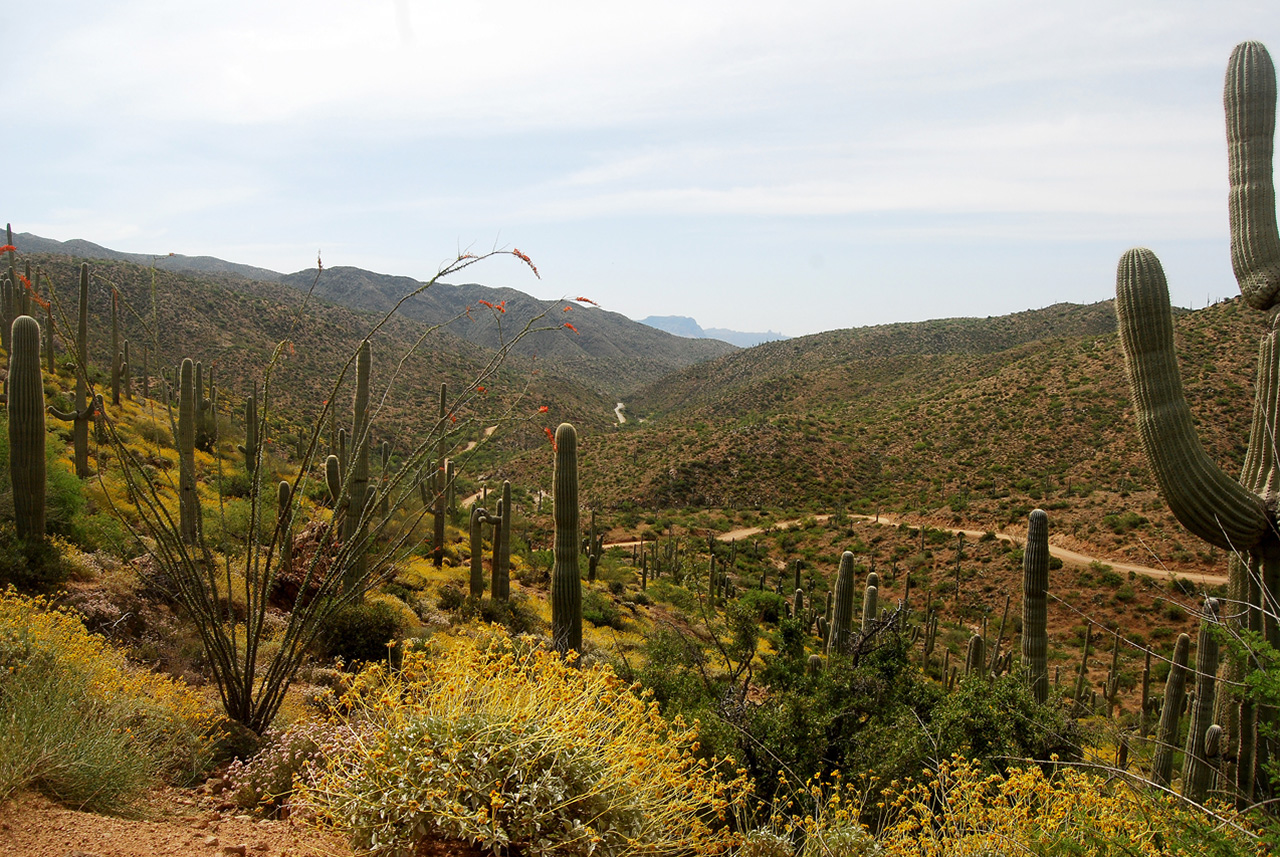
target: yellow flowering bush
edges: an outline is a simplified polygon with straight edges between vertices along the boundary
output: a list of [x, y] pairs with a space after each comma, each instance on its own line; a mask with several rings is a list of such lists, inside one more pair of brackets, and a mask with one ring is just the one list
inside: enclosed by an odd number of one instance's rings
[[978, 857], [982, 855], [1078, 855], [1092, 857], [1184, 857], [1263, 855], [1267, 850], [1246, 829], [1220, 821], [1179, 801], [1118, 780], [1111, 780], [1074, 768], [1063, 768], [1050, 776], [1037, 766], [1009, 770], [1005, 776], [986, 774], [978, 762], [954, 758], [919, 781], [885, 789], [883, 808], [887, 825], [878, 839], [886, 857]]
[[179, 776], [200, 770], [208, 756], [211, 716], [194, 693], [183, 684], [131, 665], [101, 637], [90, 634], [75, 615], [51, 608], [47, 600], [22, 596], [11, 590], [0, 592], [0, 801], [22, 788], [35, 787], [68, 804], [103, 810], [122, 809], [136, 792], [158, 776]]
[[745, 795], [744, 776], [724, 777], [717, 766], [695, 756], [694, 730], [679, 720], [664, 721], [653, 702], [638, 697], [606, 665], [579, 669], [536, 645], [496, 633], [486, 641], [438, 640], [406, 654], [398, 671], [376, 664], [359, 674], [341, 704], [350, 720], [374, 728], [356, 728], [365, 737], [330, 759], [324, 769], [300, 784], [299, 799], [315, 808], [323, 822], [351, 832], [355, 846], [379, 853], [410, 848], [425, 835], [466, 840], [493, 849], [514, 847], [524, 854], [633, 854], [717, 853], [733, 844], [725, 822], [728, 809]]

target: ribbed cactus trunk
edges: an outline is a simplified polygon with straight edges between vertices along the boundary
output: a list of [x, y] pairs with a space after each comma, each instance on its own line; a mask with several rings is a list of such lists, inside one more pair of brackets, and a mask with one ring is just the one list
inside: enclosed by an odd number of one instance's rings
[[854, 579], [854, 554], [850, 551], [846, 551], [841, 555], [834, 594], [833, 618], [829, 632], [827, 650], [828, 654], [845, 655], [851, 649]]
[[489, 517], [484, 509], [476, 505], [471, 510], [469, 526], [470, 552], [470, 565], [469, 594], [474, 600], [483, 597], [484, 587], [483, 560], [483, 524]]
[[861, 633], [866, 635], [878, 616], [878, 587], [868, 584], [864, 591], [861, 621]]
[[195, 464], [196, 420], [196, 394], [194, 376], [194, 365], [190, 358], [182, 360], [179, 382], [179, 403], [176, 444], [179, 457], [179, 506], [180, 534], [184, 544], [195, 545], [198, 538], [199, 516], [199, 502], [196, 483]]
[[435, 489], [434, 506], [434, 539], [433, 564], [439, 569], [443, 564], [446, 523], [445, 515], [446, 505], [446, 468], [445, 464], [446, 448], [447, 385], [442, 383], [439, 398], [439, 416], [440, 436], [437, 451], [437, 465], [434, 473], [433, 484]]
[[257, 405], [258, 397], [257, 383], [255, 382], [250, 396], [245, 403], [245, 444], [239, 447], [244, 456], [246, 470], [251, 474], [255, 472], [258, 460], [259, 446], [259, 431]]
[[[1198, 537], [1241, 558], [1229, 564], [1228, 600], [1247, 605], [1241, 618], [1227, 617], [1230, 625], [1257, 624], [1274, 644], [1280, 643], [1280, 632], [1274, 622], [1255, 617], [1263, 602], [1280, 597], [1280, 545], [1274, 513], [1265, 500], [1280, 492], [1280, 470], [1276, 461], [1275, 428], [1280, 417], [1280, 352], [1273, 329], [1260, 342], [1252, 431], [1240, 480], [1232, 480], [1207, 457], [1197, 437], [1183, 393], [1174, 351], [1167, 287], [1159, 260], [1147, 249], [1134, 249], [1122, 257], [1117, 276], [1117, 313], [1140, 436], [1164, 498], [1179, 521]], [[1277, 229], [1272, 171], [1276, 97], [1275, 68], [1265, 48], [1258, 42], [1238, 44], [1229, 62], [1224, 89], [1230, 184], [1229, 199], [1232, 265], [1244, 299], [1253, 308], [1266, 312], [1276, 307], [1280, 290], [1280, 238]], [[1251, 792], [1259, 760], [1247, 744], [1256, 732], [1258, 716], [1272, 721], [1275, 712], [1256, 713], [1252, 706], [1240, 704], [1244, 665], [1234, 657], [1227, 661], [1217, 715], [1226, 730], [1224, 756], [1240, 767], [1225, 771], [1242, 795]], [[1264, 581], [1268, 592], [1250, 586], [1250, 580]]]
[[1185, 751], [1183, 777], [1183, 795], [1196, 803], [1203, 803], [1210, 789], [1213, 770], [1205, 754], [1205, 735], [1213, 720], [1216, 677], [1219, 658], [1219, 646], [1214, 630], [1217, 625], [1218, 603], [1216, 599], [1206, 599], [1204, 611], [1197, 640], [1196, 673], [1196, 695], [1191, 714]]
[[116, 289], [112, 287], [112, 328], [111, 351], [111, 393], [113, 406], [120, 406], [120, 397], [122, 356], [120, 348], [118, 316], [118, 309], [119, 297]]
[[975, 634], [969, 639], [967, 650], [965, 670], [965, 675], [983, 676], [986, 671], [986, 650], [985, 641], [982, 636]]
[[1022, 662], [1028, 683], [1037, 702], [1042, 705], [1047, 702], [1049, 687], [1047, 667], [1047, 613], [1049, 557], [1047, 513], [1037, 508], [1030, 513], [1028, 521], [1028, 532], [1023, 561], [1023, 591]]
[[509, 481], [503, 481], [500, 519], [496, 525], [494, 538], [495, 550], [492, 574], [492, 597], [496, 600], [505, 601], [510, 599], [510, 540], [512, 517], [511, 485]]
[[68, 415], [54, 413], [58, 418], [73, 421], [73, 441], [75, 470], [78, 477], [87, 478], [91, 475], [88, 464], [88, 433], [92, 407], [88, 394], [88, 366], [87, 341], [89, 286], [89, 269], [87, 263], [82, 263], [80, 272], [78, 321], [76, 342], [77, 354], [76, 389], [73, 412]]
[[368, 499], [370, 434], [368, 409], [371, 368], [371, 344], [365, 339], [358, 349], [356, 364], [356, 389], [354, 399], [354, 420], [352, 434], [351, 473], [346, 514], [344, 521], [344, 542], [353, 545], [355, 552], [344, 576], [344, 588], [349, 589], [361, 586], [367, 574], [368, 562], [368, 548], [366, 544], [367, 524], [365, 513]]
[[10, 340], [7, 411], [8, 416], [9, 462], [16, 534], [22, 540], [41, 540], [45, 534], [46, 512], [45, 406], [41, 364], [41, 329], [35, 318], [23, 315], [12, 321]]
[[1166, 787], [1171, 786], [1174, 755], [1178, 747], [1179, 725], [1185, 698], [1186, 681], [1190, 644], [1190, 637], [1184, 633], [1177, 640], [1165, 688], [1157, 730], [1156, 745], [1153, 755], [1151, 779], [1155, 784]]
[[579, 522], [576, 433], [572, 425], [563, 422], [555, 432], [554, 511], [555, 532], [553, 573], [551, 582], [552, 616], [552, 645], [561, 655], [571, 651], [582, 652], [582, 621], [581, 582], [579, 568]]
[[285, 571], [290, 570], [292, 563], [292, 490], [289, 482], [283, 480], [278, 483], [277, 498], [277, 520], [276, 524], [278, 533], [280, 562], [278, 567]]

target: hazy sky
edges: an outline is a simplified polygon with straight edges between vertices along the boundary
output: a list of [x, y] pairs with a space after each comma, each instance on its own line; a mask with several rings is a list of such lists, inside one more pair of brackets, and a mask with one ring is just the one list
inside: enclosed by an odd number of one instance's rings
[[459, 250], [519, 247], [539, 265], [541, 282], [510, 259], [471, 269], [468, 280], [515, 287], [542, 297], [585, 295], [626, 316], [690, 315], [706, 326], [796, 333], [954, 315], [995, 315], [1064, 301], [1091, 302], [1112, 296], [1117, 258], [1128, 246], [1150, 245], [1163, 259], [1176, 303], [1193, 307], [1236, 293], [1228, 259], [1222, 78], [1233, 44], [1255, 38], [1280, 51], [1280, 2], [1193, 2], [715, 2], [648, 0], [642, 3], [368, 0], [287, 2], [43, 0], [7, 17], [1, 58], [6, 106], [4, 218], [20, 230], [62, 240], [82, 238], [132, 252], [206, 254], [288, 272], [311, 267], [319, 248], [327, 266], [350, 265], [425, 279]]

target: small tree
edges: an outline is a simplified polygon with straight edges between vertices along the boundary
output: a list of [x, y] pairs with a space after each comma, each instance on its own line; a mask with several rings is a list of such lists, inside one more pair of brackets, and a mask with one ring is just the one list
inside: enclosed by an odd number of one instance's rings
[[[370, 343], [402, 304], [441, 280], [491, 256], [510, 253], [533, 267], [528, 257], [515, 250], [459, 255], [428, 282], [401, 298], [369, 331], [360, 348], [351, 354], [337, 373], [324, 407], [307, 432], [297, 472], [285, 488], [264, 464], [273, 412], [273, 377], [300, 326], [304, 300], [288, 334], [276, 346], [263, 372], [256, 410], [256, 443], [245, 444], [255, 458], [247, 462], [249, 519], [242, 555], [216, 551], [200, 527], [192, 541], [185, 539], [172, 500], [175, 488], [168, 474], [143, 467], [126, 449], [110, 414], [103, 415], [107, 437], [115, 449], [129, 493], [128, 505], [115, 509], [133, 528], [157, 573], [192, 622], [202, 642], [227, 717], [260, 734], [270, 725], [300, 664], [330, 618], [390, 578], [399, 562], [423, 542], [419, 527], [432, 505], [411, 500], [420, 494], [416, 473], [434, 470], [434, 457], [462, 434], [453, 420], [462, 409], [483, 407], [482, 395], [514, 346], [527, 334], [553, 327], [540, 325], [545, 314], [534, 314], [513, 334], [503, 333], [504, 306], [487, 306], [498, 325], [500, 344], [480, 373], [458, 387], [466, 392], [454, 401], [452, 411], [434, 416], [417, 430], [397, 429], [416, 443], [395, 473], [370, 481], [366, 468], [348, 467], [329, 480], [334, 496], [335, 522], [321, 527], [321, 545], [306, 556], [290, 557], [291, 522], [297, 520], [318, 464], [322, 427], [327, 427], [344, 382], [360, 362], [360, 396], [367, 396], [367, 412], [357, 414], [346, 458], [353, 463], [368, 454], [379, 412], [387, 401], [396, 375], [435, 327], [430, 327], [398, 361], [382, 396], [369, 393]], [[282, 572], [299, 579], [302, 596], [293, 605], [275, 651], [264, 653], [268, 601]], [[243, 597], [243, 615], [236, 615], [232, 594]], [[468, 455], [459, 455], [459, 466], [465, 466]]]

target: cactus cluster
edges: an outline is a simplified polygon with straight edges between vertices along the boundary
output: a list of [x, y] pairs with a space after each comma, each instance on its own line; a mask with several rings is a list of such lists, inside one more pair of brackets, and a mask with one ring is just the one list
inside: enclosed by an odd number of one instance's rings
[[[1228, 623], [1260, 628], [1263, 604], [1280, 597], [1280, 535], [1272, 499], [1280, 486], [1274, 431], [1280, 412], [1280, 342], [1274, 328], [1261, 337], [1251, 436], [1239, 480], [1227, 476], [1204, 452], [1183, 392], [1175, 353], [1167, 283], [1157, 256], [1145, 247], [1127, 251], [1118, 265], [1116, 309], [1137, 426], [1147, 458], [1170, 510], [1187, 529], [1210, 544], [1230, 551], [1228, 603], [1244, 606], [1227, 619]], [[1229, 204], [1232, 266], [1245, 302], [1256, 310], [1271, 311], [1280, 301], [1280, 239], [1277, 229], [1272, 171], [1276, 99], [1275, 69], [1267, 50], [1258, 42], [1238, 44], [1229, 60], [1224, 89], [1230, 185]], [[1232, 658], [1228, 663], [1224, 693], [1218, 694], [1216, 721], [1224, 730], [1225, 757], [1234, 758], [1237, 794], [1250, 795], [1255, 779], [1256, 756], [1252, 744], [1259, 725], [1257, 708], [1242, 701], [1238, 689], [1244, 666]], [[1201, 712], [1191, 739], [1200, 751], [1209, 713]], [[1193, 763], [1188, 793], [1199, 793], [1201, 773]], [[1265, 593], [1253, 581], [1264, 581]]]

